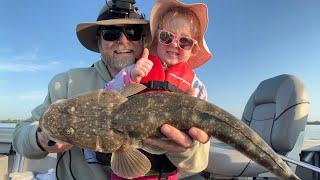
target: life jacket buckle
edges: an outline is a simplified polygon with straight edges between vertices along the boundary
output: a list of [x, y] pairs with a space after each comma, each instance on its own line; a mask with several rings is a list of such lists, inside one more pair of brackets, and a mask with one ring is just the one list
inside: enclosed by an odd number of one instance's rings
[[147, 89], [156, 90], [168, 90], [169, 88], [169, 82], [167, 81], [164, 82], [160, 81], [148, 81], [146, 85], [147, 87]]

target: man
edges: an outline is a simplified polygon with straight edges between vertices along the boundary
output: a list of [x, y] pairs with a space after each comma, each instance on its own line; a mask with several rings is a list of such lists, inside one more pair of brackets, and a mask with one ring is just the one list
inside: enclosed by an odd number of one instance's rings
[[[48, 93], [43, 103], [33, 110], [30, 118], [18, 124], [13, 135], [13, 145], [16, 151], [26, 157], [32, 159], [38, 159], [46, 157], [48, 153], [58, 153], [57, 172], [57, 179], [108, 179], [109, 171], [108, 166], [104, 166], [99, 159], [99, 154], [94, 154], [98, 162], [92, 163], [86, 157], [83, 149], [67, 144], [54, 142], [38, 127], [38, 120], [51, 104], [64, 99], [68, 99], [77, 96], [82, 93], [91, 92], [102, 88], [106, 82], [110, 81], [123, 67], [134, 63], [136, 58], [140, 57], [143, 50], [144, 41], [148, 35], [148, 21], [144, 20], [144, 16], [139, 13], [135, 7], [128, 9], [115, 1], [113, 3], [109, 2], [103, 7], [98, 16], [97, 21], [89, 23], [82, 23], [77, 26], [77, 36], [81, 43], [88, 49], [97, 52], [101, 54], [101, 60], [93, 64], [92, 67], [73, 69], [55, 76], [49, 84]], [[207, 167], [210, 143], [207, 142], [209, 138], [206, 133], [196, 128], [191, 128], [187, 134], [180, 131], [169, 125], [162, 125], [161, 132], [171, 140], [147, 140], [146, 143], [163, 149], [166, 153], [166, 161], [184, 171], [195, 173], [203, 170]], [[193, 139], [206, 144], [194, 143]]]

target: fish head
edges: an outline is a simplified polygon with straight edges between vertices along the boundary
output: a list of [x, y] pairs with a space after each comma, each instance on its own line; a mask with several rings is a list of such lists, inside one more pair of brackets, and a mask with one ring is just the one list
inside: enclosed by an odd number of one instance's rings
[[97, 91], [92, 93], [84, 94], [74, 98], [58, 102], [50, 105], [46, 112], [43, 115], [40, 120], [40, 126], [53, 140], [66, 142], [75, 145], [97, 151], [104, 152], [112, 152], [123, 144], [124, 139], [121, 133], [110, 128], [112, 116], [112, 111], [118, 107], [123, 102], [127, 101], [127, 98], [123, 97], [121, 94], [114, 91], [110, 91]]

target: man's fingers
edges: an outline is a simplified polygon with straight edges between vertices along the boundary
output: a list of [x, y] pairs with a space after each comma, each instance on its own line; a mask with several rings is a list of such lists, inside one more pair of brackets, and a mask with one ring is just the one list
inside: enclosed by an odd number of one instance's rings
[[164, 124], [161, 128], [161, 132], [167, 137], [169, 138], [176, 143], [181, 146], [187, 148], [191, 147], [193, 144], [193, 140], [186, 134], [179, 130], [174, 127], [167, 124]]
[[190, 128], [188, 132], [191, 137], [196, 140], [199, 141], [199, 142], [204, 144], [204, 143], [208, 142], [209, 138], [210, 138], [207, 133], [200, 129], [195, 127], [191, 127], [193, 128]]
[[146, 48], [144, 48], [143, 53], [141, 58], [145, 58], [148, 59], [149, 54], [149, 50]]
[[152, 146], [158, 147], [164, 150], [168, 153], [180, 153], [184, 152], [189, 148], [191, 148], [194, 144], [193, 145], [193, 140], [197, 140], [201, 143], [205, 143], [209, 140], [209, 136], [202, 130], [198, 128], [194, 127], [190, 128], [190, 129], [187, 134], [172, 126], [167, 124], [164, 124], [161, 128], [161, 132], [167, 137], [164, 139], [147, 139], [143, 142]]
[[42, 131], [43, 132], [37, 132], [38, 138], [41, 145], [47, 152], [52, 153], [63, 152], [69, 150], [72, 146], [71, 144], [65, 143], [52, 143], [55, 141], [50, 140], [50, 138], [47, 134]]
[[174, 142], [170, 140], [154, 139], [148, 138], [150, 139], [146, 139], [144, 142], [149, 145], [161, 148], [162, 149], [168, 153], [181, 153], [186, 151], [187, 149], [181, 146], [180, 146]]
[[209, 136], [202, 130], [198, 128], [194, 127], [193, 127], [189, 130], [187, 134], [172, 126], [167, 124], [165, 124], [161, 127], [161, 131], [166, 137], [166, 139], [149, 139], [145, 140], [145, 143], [154, 146], [158, 147], [164, 150], [168, 153], [180, 153], [185, 151], [189, 148], [190, 148], [194, 145], [193, 142], [195, 140], [199, 141], [201, 143], [205, 143], [209, 140]]
[[69, 150], [69, 148], [70, 150], [72, 146], [71, 144], [67, 144], [63, 143], [64, 144], [60, 143], [57, 143], [53, 146], [48, 146], [47, 149], [48, 147], [47, 151], [51, 153], [64, 152]]

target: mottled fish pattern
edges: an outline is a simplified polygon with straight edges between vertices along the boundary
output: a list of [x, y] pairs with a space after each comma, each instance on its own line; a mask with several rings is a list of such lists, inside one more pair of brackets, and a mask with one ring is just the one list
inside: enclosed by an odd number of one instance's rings
[[100, 90], [95, 92], [86, 94], [58, 103], [52, 104], [44, 114], [40, 121], [40, 125], [52, 138], [95, 151], [106, 152], [114, 152], [123, 145], [129, 142], [138, 144], [148, 137], [154, 137], [159, 134], [159, 127], [165, 123], [170, 124], [181, 130], [186, 130], [194, 126], [202, 129], [210, 135], [233, 147], [270, 171], [281, 179], [299, 179], [281, 158], [277, 156], [274, 152], [264, 140], [244, 123], [229, 113], [218, 107], [206, 101], [195, 98], [184, 94], [168, 92], [157, 92], [138, 94], [131, 96], [127, 98], [118, 92], [111, 90]]

